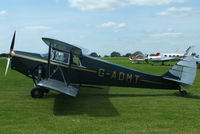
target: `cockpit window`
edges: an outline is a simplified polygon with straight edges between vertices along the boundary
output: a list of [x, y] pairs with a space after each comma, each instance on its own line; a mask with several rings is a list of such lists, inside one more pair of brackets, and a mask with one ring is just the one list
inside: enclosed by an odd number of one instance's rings
[[61, 51], [52, 50], [51, 56], [51, 60], [53, 61], [60, 62], [65, 64], [69, 64], [69, 53], [59, 52]]
[[[59, 62], [65, 64], [69, 64], [71, 62], [72, 65], [81, 66], [80, 58], [78, 56], [74, 55], [70, 56], [70, 54], [68, 53], [63, 52], [55, 50], [52, 50], [51, 55], [51, 60], [57, 62]], [[70, 59], [71, 57], [71, 61]]]
[[78, 56], [74, 55], [73, 57], [72, 64], [74, 65], [81, 66], [81, 64], [80, 60]]

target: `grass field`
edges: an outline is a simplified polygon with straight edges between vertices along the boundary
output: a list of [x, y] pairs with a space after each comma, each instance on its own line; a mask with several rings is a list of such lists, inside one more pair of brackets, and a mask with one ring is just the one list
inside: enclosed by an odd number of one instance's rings
[[[187, 89], [189, 94], [184, 97], [180, 97], [178, 91], [132, 88], [110, 87], [106, 87], [103, 89], [81, 88], [77, 97], [75, 98], [55, 92], [51, 92], [42, 99], [33, 99], [30, 95], [30, 91], [33, 87], [33, 83], [32, 80], [13, 70], [9, 70], [7, 77], [4, 76], [4, 72], [6, 63], [6, 59], [0, 59], [0, 134], [142, 134], [140, 133], [149, 134], [200, 134], [200, 70], [198, 69], [196, 80], [191, 88]], [[106, 60], [132, 68], [143, 71], [156, 74], [164, 74], [171, 66], [162, 66], [159, 64], [152, 66], [148, 64], [133, 64], [126, 58], [106, 58]]]

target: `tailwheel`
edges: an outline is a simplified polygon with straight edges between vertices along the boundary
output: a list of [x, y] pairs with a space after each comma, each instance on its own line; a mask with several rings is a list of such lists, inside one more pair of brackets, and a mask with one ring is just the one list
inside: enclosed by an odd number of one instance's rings
[[181, 95], [182, 96], [186, 96], [187, 94], [187, 93], [184, 89], [183, 91], [179, 91]]
[[31, 96], [34, 98], [42, 98], [44, 95], [44, 89], [39, 87], [36, 87], [32, 89], [31, 92]]

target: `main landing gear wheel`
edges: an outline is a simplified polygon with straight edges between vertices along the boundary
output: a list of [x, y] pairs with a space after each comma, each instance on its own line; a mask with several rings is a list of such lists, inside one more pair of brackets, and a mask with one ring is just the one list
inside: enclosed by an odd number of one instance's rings
[[42, 89], [44, 93], [49, 93], [49, 90], [44, 88]]
[[182, 96], [186, 96], [187, 94], [187, 93], [184, 89], [183, 91], [179, 91], [181, 95]]
[[32, 89], [31, 92], [31, 96], [34, 98], [42, 98], [44, 95], [44, 89], [43, 89], [39, 87], [36, 87]]

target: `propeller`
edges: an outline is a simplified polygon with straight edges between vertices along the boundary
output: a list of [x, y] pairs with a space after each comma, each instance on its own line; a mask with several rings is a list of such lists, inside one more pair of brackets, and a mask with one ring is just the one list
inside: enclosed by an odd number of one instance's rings
[[13, 36], [11, 44], [10, 49], [8, 56], [6, 69], [5, 72], [5, 77], [7, 74], [10, 63], [11, 55], [14, 47], [15, 41], [16, 31], [15, 31]]

